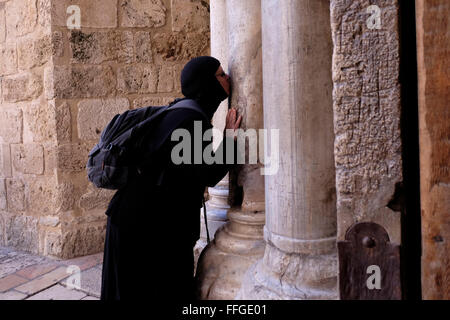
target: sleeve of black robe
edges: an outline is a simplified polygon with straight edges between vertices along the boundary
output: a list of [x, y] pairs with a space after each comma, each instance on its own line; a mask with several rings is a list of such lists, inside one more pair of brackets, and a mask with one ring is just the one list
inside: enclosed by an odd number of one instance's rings
[[[233, 164], [227, 164], [226, 157], [227, 153], [232, 152], [235, 160], [236, 156], [236, 144], [232, 138], [225, 137], [215, 153], [220, 155], [220, 160], [218, 163], [206, 164], [203, 158], [203, 152], [212, 142], [212, 140], [204, 142], [202, 138], [205, 131], [213, 127], [197, 113], [195, 111], [183, 110], [174, 110], [172, 114], [163, 120], [160, 127], [165, 128], [164, 121], [177, 121], [177, 117], [184, 117], [177, 129], [185, 129], [190, 134], [191, 140], [190, 161], [187, 163], [176, 164], [172, 162], [171, 156], [173, 148], [182, 141], [172, 141], [170, 135], [158, 151], [158, 158], [162, 159], [161, 167], [164, 171], [162, 186], [172, 189], [183, 188], [185, 193], [191, 191], [202, 195], [206, 186], [215, 186], [227, 173]], [[194, 138], [202, 139], [201, 160], [199, 164], [194, 163]], [[195, 123], [201, 124], [202, 130], [202, 137], [195, 136]], [[234, 150], [226, 150], [231, 146]], [[210, 156], [215, 157], [214, 151]]]

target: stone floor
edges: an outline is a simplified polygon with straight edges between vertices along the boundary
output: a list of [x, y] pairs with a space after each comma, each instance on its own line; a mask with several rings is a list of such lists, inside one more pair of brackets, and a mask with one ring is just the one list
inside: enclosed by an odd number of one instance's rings
[[56, 260], [49, 258], [30, 254], [14, 250], [10, 248], [0, 247], [0, 300], [99, 300], [100, 294], [103, 253], [86, 256], [68, 260]]

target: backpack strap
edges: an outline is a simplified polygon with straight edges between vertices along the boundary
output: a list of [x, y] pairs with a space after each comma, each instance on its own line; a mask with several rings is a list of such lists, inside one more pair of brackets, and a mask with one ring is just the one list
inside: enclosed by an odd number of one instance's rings
[[168, 108], [167, 110], [182, 109], [188, 109], [193, 110], [201, 114], [209, 122], [209, 118], [200, 106], [195, 100], [186, 98], [188, 99], [183, 99]]

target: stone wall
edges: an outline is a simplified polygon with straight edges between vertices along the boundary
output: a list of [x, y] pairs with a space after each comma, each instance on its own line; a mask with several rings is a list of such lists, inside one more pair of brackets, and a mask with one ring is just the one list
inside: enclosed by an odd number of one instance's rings
[[399, 17], [397, 0], [381, 0], [375, 2], [380, 9], [380, 28], [373, 28], [368, 21], [371, 15], [366, 9], [374, 2], [367, 0], [331, 0], [331, 26], [334, 46], [332, 72], [334, 86], [333, 92], [335, 144], [334, 148], [336, 172], [338, 230], [338, 240], [343, 240], [346, 232], [351, 225], [358, 222], [371, 221], [382, 225], [387, 231], [392, 242], [399, 244], [401, 237], [400, 219], [401, 215], [400, 211], [391, 209], [390, 204], [402, 182], [402, 169], [400, 123], [399, 44], [399, 32], [398, 23]]
[[[162, 105], [180, 96], [179, 75], [182, 67], [191, 57], [209, 54], [209, 1], [160, 0], [0, 0], [0, 75], [1, 85], [0, 118], [0, 244], [42, 254], [65, 258], [98, 252], [103, 249], [105, 218], [104, 212], [113, 192], [97, 189], [87, 181], [85, 166], [88, 152], [98, 140], [101, 131], [113, 116], [126, 110], [151, 105]], [[67, 28], [67, 7], [71, 5], [78, 5], [81, 10], [81, 30]]]

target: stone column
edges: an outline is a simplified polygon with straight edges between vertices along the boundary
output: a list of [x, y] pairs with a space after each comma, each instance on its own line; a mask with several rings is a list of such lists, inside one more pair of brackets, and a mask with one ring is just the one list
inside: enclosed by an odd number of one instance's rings
[[[265, 176], [266, 198], [266, 224], [264, 230], [266, 245], [264, 257], [250, 268], [244, 279], [237, 299], [337, 299], [336, 209], [335, 178], [333, 151], [333, 120], [331, 66], [332, 49], [329, 16], [329, 2], [313, 0], [262, 0], [263, 81], [264, 85], [264, 123], [267, 130], [279, 130], [279, 146], [280, 162], [278, 174]], [[269, 148], [277, 146], [269, 144]]]
[[[221, 228], [216, 233], [214, 242], [206, 249], [200, 258], [197, 276], [199, 281], [200, 295], [202, 299], [233, 299], [240, 287], [242, 277], [252, 263], [262, 256], [264, 249], [263, 235], [264, 213], [264, 178], [260, 173], [260, 164], [243, 164], [229, 176], [233, 185], [234, 205], [228, 213], [229, 222]], [[243, 115], [242, 130], [263, 128], [262, 95], [261, 27], [260, 22], [260, 0], [226, 0], [226, 10], [216, 11], [211, 11], [212, 21], [217, 16], [222, 17], [226, 14], [228, 29], [228, 56], [229, 70], [232, 80], [232, 106], [237, 108], [239, 113]], [[216, 1], [224, 5], [223, 1]]]
[[[228, 66], [228, 39], [226, 13], [226, 0], [212, 0], [210, 6], [211, 49], [211, 55], [219, 60], [224, 71], [227, 72]], [[209, 234], [212, 240], [215, 233], [227, 220], [227, 213], [230, 207], [228, 202], [229, 192], [229, 180], [228, 175], [214, 187], [208, 189], [209, 199], [206, 203]], [[228, 109], [228, 98], [221, 103], [212, 120], [214, 127], [223, 132], [225, 126], [225, 122]], [[197, 263], [199, 256], [207, 244], [207, 235], [204, 220], [203, 209], [202, 207], [200, 216], [201, 226], [201, 232], [200, 237], [194, 249], [195, 264]], [[215, 149], [221, 144], [221, 137], [213, 136], [213, 144]]]

